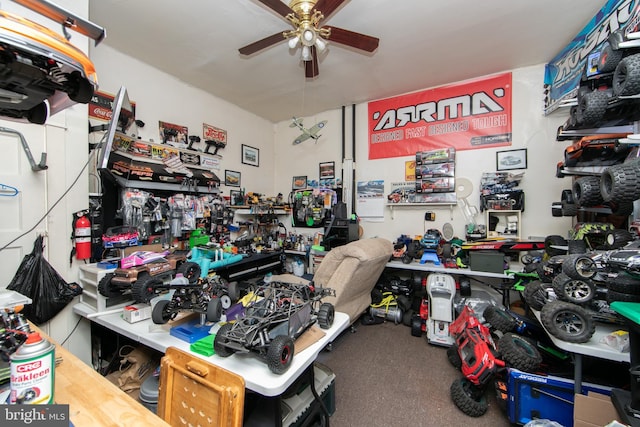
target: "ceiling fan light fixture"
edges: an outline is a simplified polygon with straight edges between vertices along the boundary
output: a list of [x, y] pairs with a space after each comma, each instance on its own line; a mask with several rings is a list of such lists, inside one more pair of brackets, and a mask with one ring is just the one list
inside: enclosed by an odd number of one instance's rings
[[317, 38], [315, 30], [311, 27], [306, 27], [308, 28], [303, 29], [302, 33], [301, 42], [306, 46], [313, 46]]
[[309, 46], [305, 45], [303, 45], [301, 55], [302, 53], [302, 60], [305, 61], [312, 61], [311, 52], [311, 50]]
[[321, 37], [317, 37], [315, 43], [316, 46], [319, 52], [323, 52], [326, 47], [326, 41], [324, 41]]
[[298, 43], [300, 39], [300, 37], [296, 35], [296, 36], [291, 38], [288, 40], [288, 44], [289, 48], [294, 49], [296, 48]]

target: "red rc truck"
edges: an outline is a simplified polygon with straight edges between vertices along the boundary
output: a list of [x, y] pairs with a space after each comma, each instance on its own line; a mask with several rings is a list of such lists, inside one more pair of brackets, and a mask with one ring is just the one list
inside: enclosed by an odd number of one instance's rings
[[462, 371], [464, 378], [456, 380], [451, 384], [450, 391], [452, 400], [459, 409], [469, 416], [478, 417], [484, 414], [488, 408], [488, 404], [485, 394], [486, 387], [498, 371], [510, 366], [522, 371], [531, 372], [538, 368], [542, 360], [541, 356], [536, 347], [524, 338], [514, 333], [504, 333], [496, 346], [490, 329], [478, 319], [473, 309], [465, 305], [459, 316], [450, 324], [449, 331], [456, 341], [447, 351], [447, 356], [451, 364]]

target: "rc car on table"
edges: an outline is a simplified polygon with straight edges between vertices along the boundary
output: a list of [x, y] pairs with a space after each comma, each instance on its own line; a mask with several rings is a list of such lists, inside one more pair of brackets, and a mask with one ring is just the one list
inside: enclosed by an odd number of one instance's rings
[[324, 303], [320, 300], [325, 296], [335, 296], [335, 289], [316, 287], [313, 283], [300, 285], [280, 282], [262, 283], [254, 292], [253, 302], [245, 308], [245, 315], [234, 322], [222, 325], [216, 334], [214, 341], [215, 354], [221, 357], [227, 357], [237, 352], [246, 353], [254, 353], [266, 362], [272, 373], [281, 374], [287, 371], [294, 357], [294, 340], [316, 322], [323, 329], [331, 328], [334, 318], [334, 306], [330, 303]]
[[238, 300], [239, 292], [237, 282], [228, 283], [219, 276], [210, 277], [192, 282], [180, 280], [178, 275], [168, 284], [157, 285], [155, 292], [174, 291], [170, 299], [160, 299], [154, 306], [152, 313], [152, 321], [157, 324], [163, 324], [173, 319], [181, 312], [187, 311], [206, 315], [206, 320], [212, 322], [219, 322], [224, 309], [230, 308], [232, 303]]
[[113, 273], [107, 273], [98, 284], [98, 290], [103, 296], [110, 297], [118, 296], [130, 290], [134, 301], [140, 303], [147, 303], [158, 293], [157, 288], [163, 284], [165, 280], [169, 280], [178, 273], [188, 278], [190, 282], [196, 282], [200, 274], [200, 267], [197, 263], [186, 262], [187, 254], [175, 253], [149, 263], [128, 268], [116, 268]]
[[[3, 94], [0, 104], [0, 115], [14, 119], [23, 119], [31, 123], [44, 124], [49, 116], [76, 103], [89, 103], [97, 86], [97, 75], [92, 61], [79, 49], [73, 45], [63, 36], [37, 23], [5, 11], [0, 11], [0, 88]], [[70, 16], [69, 21], [75, 24], [70, 27], [84, 33], [82, 24], [94, 25]], [[104, 30], [95, 27], [98, 31], [100, 39], [104, 36]]]

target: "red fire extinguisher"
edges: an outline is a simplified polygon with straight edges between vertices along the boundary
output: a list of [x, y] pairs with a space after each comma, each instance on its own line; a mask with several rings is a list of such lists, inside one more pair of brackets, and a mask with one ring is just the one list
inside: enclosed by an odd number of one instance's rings
[[86, 216], [82, 216], [77, 219], [74, 226], [75, 254], [76, 258], [80, 260], [89, 259], [91, 256], [91, 224], [89, 220]]

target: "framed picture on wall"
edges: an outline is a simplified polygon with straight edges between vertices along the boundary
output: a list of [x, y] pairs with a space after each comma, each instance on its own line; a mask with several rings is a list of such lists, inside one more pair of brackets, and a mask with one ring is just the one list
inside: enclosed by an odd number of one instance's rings
[[242, 163], [254, 166], [259, 167], [259, 149], [243, 144], [242, 145]]
[[330, 179], [335, 178], [335, 162], [324, 162], [319, 164], [319, 179], [321, 180], [326, 179]]
[[498, 151], [496, 154], [496, 170], [500, 171], [504, 170], [527, 169], [527, 149], [516, 149], [518, 150]]
[[305, 189], [307, 186], [307, 176], [294, 176], [292, 182], [292, 187], [294, 190], [299, 189]]
[[236, 171], [229, 170], [225, 170], [225, 185], [233, 187], [240, 187], [241, 175], [241, 173]]
[[230, 193], [230, 204], [233, 206], [240, 206], [244, 204], [244, 201], [242, 196], [242, 192], [238, 190], [231, 190]]

